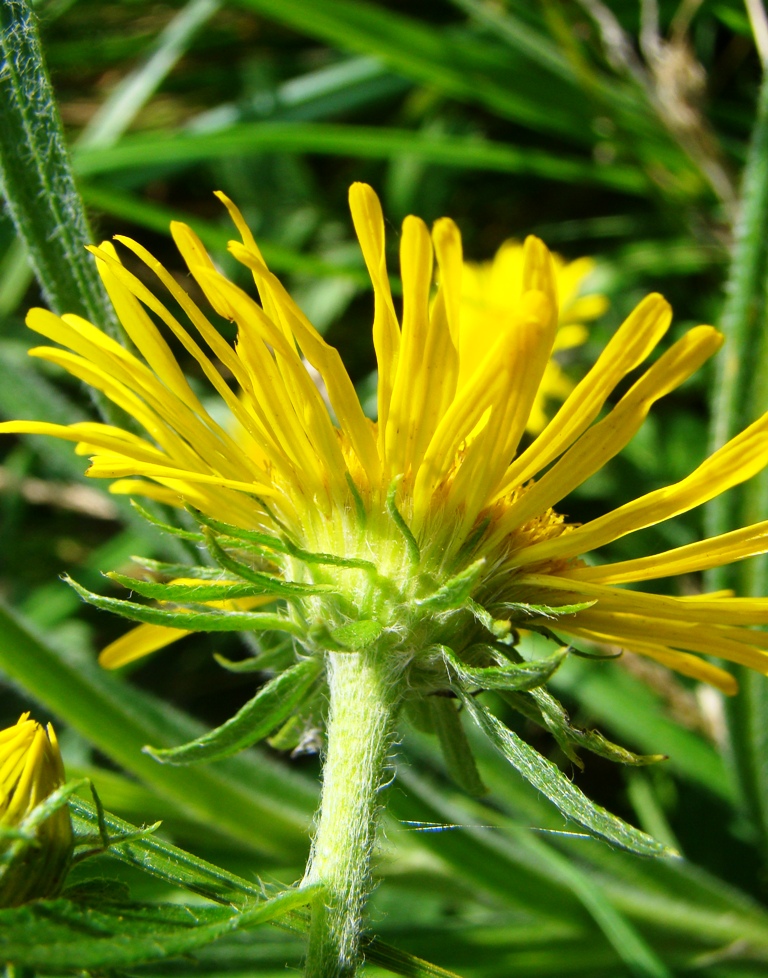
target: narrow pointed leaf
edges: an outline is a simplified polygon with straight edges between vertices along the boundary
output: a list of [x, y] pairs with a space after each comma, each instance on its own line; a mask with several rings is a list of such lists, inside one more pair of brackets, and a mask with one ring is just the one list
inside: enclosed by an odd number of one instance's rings
[[334, 629], [330, 634], [334, 642], [346, 649], [352, 651], [359, 651], [365, 649], [378, 639], [383, 631], [383, 626], [376, 620], [362, 620]]
[[419, 606], [426, 610], [433, 611], [449, 610], [464, 607], [486, 563], [485, 558], [481, 558], [452, 578], [431, 595], [417, 602]]
[[162, 601], [190, 603], [258, 596], [293, 597], [326, 592], [331, 589], [323, 585], [315, 585], [283, 581], [268, 574], [253, 574], [245, 581], [228, 580], [217, 583], [194, 585], [189, 584], [156, 582], [132, 578], [115, 572], [105, 575], [130, 590], [134, 590], [143, 596]]
[[145, 747], [145, 751], [162, 763], [181, 765], [217, 760], [231, 755], [265, 738], [289, 717], [293, 710], [297, 708], [320, 673], [321, 663], [317, 656], [304, 660], [272, 679], [233, 717], [222, 725], [199, 738], [179, 747], [168, 749]]
[[533, 618], [543, 617], [548, 618], [555, 618], [566, 615], [572, 615], [596, 605], [597, 600], [583, 602], [563, 605], [550, 605], [515, 602], [506, 602], [501, 605], [505, 610], [521, 612]]
[[131, 562], [148, 571], [170, 578], [191, 578], [210, 581], [218, 581], [222, 579], [221, 567], [213, 566], [189, 565], [182, 563], [171, 563], [135, 555], [131, 555]]
[[[586, 730], [573, 726], [564, 707], [548, 690], [538, 689], [530, 691], [528, 695], [540, 712], [540, 722], [553, 734], [561, 745], [567, 744], [574, 748], [583, 748], [597, 755], [612, 761], [632, 766], [644, 766], [664, 760], [666, 755], [658, 754], [642, 755], [633, 752], [609, 740], [597, 730]], [[514, 694], [509, 697], [510, 705], [518, 708], [517, 702], [513, 700]], [[566, 751], [570, 758], [572, 754]]]
[[4, 961], [19, 967], [45, 970], [56, 969], [106, 969], [127, 967], [188, 953], [212, 942], [227, 934], [277, 919], [310, 902], [322, 888], [316, 884], [281, 893], [252, 907], [234, 911], [228, 908], [165, 904], [114, 903], [101, 899], [96, 907], [67, 900], [39, 901], [17, 908], [0, 910]]
[[213, 534], [209, 532], [206, 536], [207, 545], [212, 557], [226, 570], [260, 587], [263, 593], [270, 593], [288, 598], [294, 596], [304, 596], [309, 594], [326, 593], [334, 589], [329, 585], [284, 581], [270, 574], [253, 569], [241, 561], [236, 560], [221, 547]]
[[279, 538], [262, 532], [247, 530], [211, 518], [194, 510], [190, 510], [191, 514], [204, 526], [212, 530], [217, 534], [253, 543], [260, 547], [265, 547], [279, 553], [285, 553], [305, 562], [361, 569], [376, 572], [376, 565], [372, 562], [364, 559], [340, 557], [339, 555], [306, 551], [299, 547], [285, 536]]
[[182, 539], [202, 544], [204, 540], [202, 533], [186, 530], [168, 523], [161, 520], [147, 508], [141, 504], [135, 499], [131, 499], [131, 504], [136, 511], [146, 520], [163, 531], [169, 534]]
[[503, 666], [474, 667], [463, 664], [449, 648], [441, 647], [442, 655], [449, 667], [456, 675], [462, 685], [487, 689], [512, 690], [529, 690], [546, 682], [560, 666], [569, 653], [564, 647], [546, 658], [507, 664]]
[[122, 585], [127, 589], [136, 592], [145, 597], [167, 602], [200, 603], [218, 600], [228, 600], [263, 595], [263, 591], [253, 584], [244, 582], [224, 581], [218, 584], [214, 583], [186, 584], [149, 581], [132, 578], [116, 572], [110, 572], [106, 576]]
[[453, 699], [433, 696], [427, 699], [432, 721], [439, 740], [442, 752], [448, 771], [456, 783], [471, 795], [477, 797], [488, 793], [488, 789], [483, 782], [479, 774], [471, 748]]
[[674, 851], [590, 801], [557, 766], [539, 754], [472, 697], [460, 692], [460, 696], [467, 710], [494, 746], [524, 778], [540, 791], [567, 817], [577, 822], [594, 834], [622, 848], [644, 855], [677, 855]]
[[101, 596], [87, 590], [66, 576], [65, 581], [70, 584], [83, 600], [102, 610], [113, 612], [135, 621], [191, 631], [245, 631], [268, 630], [286, 631], [301, 637], [304, 631], [293, 622], [278, 614], [228, 611], [212, 609], [208, 611], [168, 610], [139, 605], [129, 601]]

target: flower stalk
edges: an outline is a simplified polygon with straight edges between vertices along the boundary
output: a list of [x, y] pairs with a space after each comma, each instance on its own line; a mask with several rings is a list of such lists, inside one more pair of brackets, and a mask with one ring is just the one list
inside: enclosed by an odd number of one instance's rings
[[359, 963], [359, 947], [365, 902], [371, 888], [370, 862], [375, 839], [379, 792], [385, 782], [385, 768], [391, 746], [401, 686], [393, 672], [393, 662], [373, 649], [362, 652], [329, 652], [327, 665], [330, 699], [322, 796], [311, 856], [304, 883], [323, 883], [325, 890], [313, 907], [305, 978], [352, 978]]

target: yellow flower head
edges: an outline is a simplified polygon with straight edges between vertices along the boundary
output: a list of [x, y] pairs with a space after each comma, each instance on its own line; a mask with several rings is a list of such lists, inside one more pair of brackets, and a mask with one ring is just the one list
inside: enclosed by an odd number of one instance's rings
[[0, 906], [15, 906], [37, 898], [57, 895], [69, 865], [73, 844], [70, 818], [66, 806], [57, 808], [33, 829], [35, 838], [33, 845], [25, 849], [20, 858], [10, 861], [16, 830], [28, 831], [25, 821], [66, 779], [54, 729], [49, 723], [47, 730], [24, 713], [16, 724], [0, 732]]
[[[125, 266], [108, 243], [92, 250], [118, 316], [140, 355], [135, 356], [80, 317], [33, 309], [27, 319], [30, 328], [60, 345], [32, 349], [32, 355], [59, 364], [112, 399], [143, 427], [145, 435], [104, 424], [7, 423], [0, 430], [49, 434], [74, 441], [78, 452], [91, 456], [90, 476], [113, 479], [112, 491], [143, 495], [200, 512], [215, 560], [222, 599], [271, 595], [281, 602], [273, 614], [255, 613], [210, 611], [209, 627], [279, 627], [297, 636], [308, 650], [377, 645], [412, 669], [412, 684], [445, 682], [445, 664], [429, 657], [448, 646], [464, 661], [486, 666], [520, 626], [629, 649], [732, 693], [737, 685], [730, 674], [701, 657], [712, 655], [768, 673], [768, 635], [746, 627], [768, 623], [768, 600], [711, 594], [679, 599], [625, 588], [626, 584], [702, 570], [768, 551], [768, 522], [637, 560], [590, 566], [583, 557], [612, 541], [692, 509], [760, 471], [768, 461], [768, 416], [762, 417], [675, 485], [652, 492], [578, 527], [557, 511], [565, 496], [611, 460], [637, 432], [654, 402], [682, 383], [721, 347], [721, 337], [711, 326], [694, 327], [650, 364], [616, 404], [606, 406], [618, 384], [647, 361], [671, 324], [671, 309], [661, 295], [651, 294], [628, 317], [540, 435], [524, 451], [519, 448], [555, 347], [564, 281], [567, 303], [578, 275], [559, 270], [543, 242], [530, 236], [520, 251], [521, 274], [503, 315], [489, 318], [467, 308], [461, 240], [456, 224], [444, 217], [430, 230], [417, 216], [405, 218], [399, 248], [404, 300], [398, 312], [389, 287], [381, 206], [371, 187], [356, 183], [350, 190], [351, 213], [374, 290], [373, 339], [379, 366], [378, 422], [367, 420], [338, 353], [323, 340], [269, 269], [237, 208], [220, 193], [241, 237], [229, 250], [252, 273], [261, 303], [221, 275], [190, 228], [173, 223], [172, 234], [186, 264], [216, 315], [237, 324], [237, 341], [233, 347], [166, 269], [135, 241], [117, 239], [145, 264], [183, 310], [186, 326]], [[221, 428], [189, 385], [151, 313], [176, 337], [231, 411], [240, 432]], [[185, 630], [189, 602], [215, 600], [211, 569], [199, 568], [197, 592], [145, 590], [150, 597], [183, 602], [174, 612], [142, 607], [132, 617]], [[146, 652], [163, 640], [138, 632], [135, 648]], [[114, 666], [132, 656], [125, 646], [107, 661]], [[314, 380], [321, 377], [331, 410]]]
[[[525, 260], [525, 245], [510, 240], [501, 245], [492, 261], [481, 263], [465, 262], [462, 270], [461, 289], [461, 316], [465, 346], [459, 353], [467, 364], [477, 363], [493, 337], [506, 328], [509, 320], [513, 319], [522, 295]], [[594, 261], [588, 257], [568, 262], [553, 252], [552, 257], [558, 301], [558, 328], [552, 350], [553, 354], [585, 344], [588, 334], [585, 323], [603, 314], [609, 304], [604, 296], [597, 294], [581, 295], [584, 285], [594, 268]], [[574, 387], [556, 357], [552, 356], [548, 361], [526, 423], [526, 430], [532, 434], [539, 434], [546, 425], [551, 403], [562, 403]]]

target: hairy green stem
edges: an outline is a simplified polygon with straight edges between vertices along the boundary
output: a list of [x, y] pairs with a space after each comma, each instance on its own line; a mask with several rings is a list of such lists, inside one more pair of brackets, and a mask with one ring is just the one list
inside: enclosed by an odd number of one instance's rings
[[323, 895], [313, 906], [305, 978], [351, 978], [356, 972], [360, 957], [359, 946], [365, 902], [371, 888], [370, 862], [375, 839], [379, 791], [385, 781], [384, 772], [391, 743], [398, 704], [398, 684], [391, 662], [371, 651], [356, 653], [328, 653], [330, 701], [322, 797], [316, 833], [305, 879], [306, 883], [321, 882], [325, 888]]
[[72, 312], [82, 315], [119, 337], [119, 329], [92, 260], [83, 247], [92, 240], [81, 198], [76, 187], [67, 151], [61, 122], [45, 64], [34, 15], [25, 0], [3, 0], [0, 6], [0, 188], [18, 233], [24, 242], [46, 300], [55, 313]]

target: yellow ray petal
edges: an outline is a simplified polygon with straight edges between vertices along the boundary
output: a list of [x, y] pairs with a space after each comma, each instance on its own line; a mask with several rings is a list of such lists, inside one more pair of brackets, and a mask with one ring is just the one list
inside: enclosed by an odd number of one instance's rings
[[[497, 339], [471, 380], [461, 388], [440, 422], [426, 452], [416, 477], [413, 493], [417, 525], [429, 508], [433, 492], [453, 467], [456, 455], [462, 445], [472, 436], [467, 452], [472, 452], [472, 468], [483, 460], [492, 464], [495, 459], [502, 473], [506, 465], [506, 460], [514, 450], [513, 442], [521, 435], [552, 340], [550, 307], [547, 298], [540, 292], [530, 292], [520, 302], [517, 321]], [[476, 479], [470, 479], [465, 457], [457, 475], [463, 479], [454, 498], [457, 505], [465, 501], [465, 494], [480, 492], [485, 498], [496, 489], [493, 475], [484, 475], [478, 487]], [[500, 439], [504, 443], [493, 460], [487, 457], [488, 447]], [[474, 448], [480, 432], [476, 429], [482, 419], [485, 428], [490, 424], [489, 434]]]
[[561, 573], [568, 579], [606, 584], [617, 584], [643, 581], [703, 571], [768, 552], [768, 520], [734, 531], [642, 558], [607, 564], [571, 568]]
[[101, 666], [111, 670], [119, 668], [146, 656], [171, 644], [188, 635], [190, 631], [150, 624], [141, 624], [108, 645], [101, 651], [98, 661]]
[[768, 464], [768, 413], [743, 431], [711, 456], [687, 477], [679, 482], [647, 494], [554, 540], [541, 543], [521, 550], [513, 559], [515, 566], [553, 557], [564, 558], [586, 553], [632, 532], [656, 524], [695, 507], [753, 476]]
[[[201, 403], [190, 387], [170, 348], [139, 302], [117, 278], [105, 262], [97, 261], [96, 266], [120, 321], [133, 342], [157, 376], [161, 377], [170, 390], [194, 412], [201, 414], [205, 413]], [[100, 248], [119, 262], [119, 258], [111, 242], [103, 242]]]
[[[116, 276], [132, 294], [156, 314], [172, 331], [178, 338], [189, 354], [195, 358], [209, 381], [237, 419], [258, 443], [261, 437], [261, 433], [234, 393], [230, 389], [219, 372], [198, 344], [165, 307], [141, 282], [118, 262], [114, 261], [107, 253], [92, 247], [89, 250], [102, 260], [108, 263]], [[149, 262], [159, 265], [151, 256], [137, 245], [137, 249], [145, 254]], [[200, 321], [205, 319], [198, 309], [195, 317]], [[196, 308], [187, 296], [185, 305]], [[238, 360], [230, 350], [233, 362]], [[221, 343], [227, 344], [219, 337]]]
[[408, 473], [415, 439], [427, 396], [428, 377], [423, 369], [423, 358], [429, 331], [429, 291], [432, 280], [433, 255], [430, 235], [424, 222], [410, 215], [403, 222], [401, 242], [401, 271], [403, 282], [403, 315], [401, 347], [392, 393], [385, 437], [386, 460], [391, 473]]
[[629, 642], [620, 637], [612, 636], [601, 636], [587, 629], [578, 629], [578, 637], [602, 644], [620, 645], [624, 650], [650, 658], [675, 671], [717, 688], [726, 695], [733, 696], [738, 692], [739, 685], [734, 676], [725, 670], [699, 657], [660, 645], [633, 640]]
[[400, 350], [400, 329], [392, 298], [386, 265], [384, 222], [380, 202], [372, 188], [362, 183], [353, 183], [349, 191], [349, 205], [355, 229], [374, 290], [374, 313], [373, 338], [378, 366], [378, 393], [379, 453], [384, 458], [384, 440], [392, 391]]
[[646, 297], [630, 315], [609, 342], [591, 370], [578, 385], [543, 432], [521, 456], [512, 463], [505, 478], [500, 494], [524, 483], [564, 451], [596, 418], [608, 396], [620, 380], [646, 358], [667, 330], [671, 321], [671, 309], [661, 295], [653, 294]]
[[273, 497], [280, 495], [279, 491], [272, 486], [258, 483], [250, 483], [226, 479], [220, 476], [138, 460], [134, 461], [123, 461], [115, 456], [95, 456], [87, 473], [92, 478], [123, 478], [127, 476], [145, 476], [149, 478], [173, 479], [185, 483], [201, 483], [228, 488], [258, 496]]
[[689, 619], [699, 622], [720, 625], [759, 625], [768, 624], [768, 598], [724, 597], [719, 593], [680, 597], [652, 594], [581, 581], [577, 582], [552, 575], [525, 575], [519, 579], [519, 584], [560, 590], [576, 596], [576, 600], [597, 598], [599, 610], [619, 613], [670, 619], [680, 622]]
[[632, 387], [607, 416], [584, 433], [559, 460], [509, 509], [500, 523], [497, 532], [503, 535], [554, 505], [591, 476], [623, 449], [640, 428], [653, 404], [681, 384], [722, 346], [722, 335], [709, 326], [700, 326], [691, 330], [660, 357]]
[[121, 456], [134, 460], [136, 464], [153, 464], [170, 461], [164, 454], [156, 449], [147, 442], [128, 432], [111, 426], [88, 422], [80, 422], [66, 426], [53, 423], [29, 421], [0, 422], [0, 433], [46, 435], [113, 452]]
[[257, 273], [261, 282], [268, 288], [308, 361], [319, 372], [325, 383], [330, 401], [340, 425], [348, 436], [355, 452], [368, 477], [370, 484], [378, 483], [381, 467], [374, 437], [338, 351], [328, 345], [310, 323], [276, 278], [262, 263], [259, 258], [238, 242], [230, 242], [230, 251], [236, 259]]
[[687, 621], [675, 621], [611, 612], [600, 612], [599, 605], [559, 621], [558, 629], [572, 635], [588, 637], [586, 632], [601, 636], [600, 640], [619, 644], [646, 643], [714, 656], [746, 666], [768, 675], [768, 653], [759, 647], [761, 633], [741, 629], [700, 626]]

